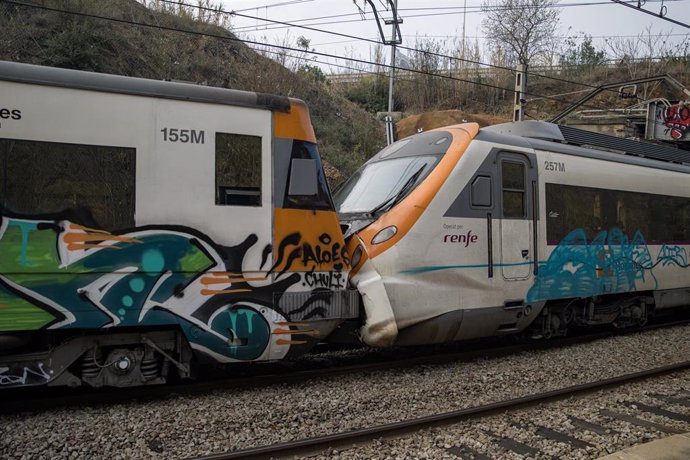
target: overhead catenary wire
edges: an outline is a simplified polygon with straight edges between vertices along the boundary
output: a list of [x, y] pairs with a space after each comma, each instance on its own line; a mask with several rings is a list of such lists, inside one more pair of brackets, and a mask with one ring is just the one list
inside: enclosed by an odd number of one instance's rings
[[[418, 18], [425, 17], [444, 16], [450, 14], [470, 14], [479, 13], [483, 11], [495, 11], [523, 9], [524, 7], [499, 6], [501, 5], [482, 9], [481, 7], [468, 7], [471, 8], [479, 8], [473, 10], [467, 11], [462, 7], [453, 7], [458, 11], [420, 14], [408, 14], [405, 18]], [[596, 2], [560, 3], [549, 7], [552, 8], [563, 8], [587, 6], [600, 6], [611, 5], [610, 1], [596, 1]], [[354, 16], [360, 16], [360, 13], [344, 13], [333, 15], [302, 19], [293, 20], [292, 23], [322, 20], [325, 19], [331, 19], [344, 18]], [[348, 19], [350, 20], [333, 21], [307, 24], [312, 26], [317, 25], [324, 25], [341, 24], [353, 22], [360, 22], [362, 19]], [[246, 31], [242, 29], [259, 30], [255, 28], [262, 26], [243, 26], [236, 31]], [[279, 26], [275, 27], [262, 27], [261, 30], [274, 30], [284, 28], [290, 26]], [[648, 2], [662, 2], [662, 0], [648, 0]], [[409, 7], [408, 9], [401, 9], [400, 11], [415, 10]], [[366, 17], [365, 21], [371, 21], [375, 19]], [[666, 1], [687, 1], [685, 0], [663, 0]], [[188, 6], [197, 7], [192, 5]]]
[[[299, 25], [291, 23], [248, 15], [235, 13], [231, 11], [225, 13], [255, 20], [259, 20], [313, 31], [376, 44], [380, 44], [379, 40], [365, 38], [343, 33], [318, 29], [308, 26]], [[399, 49], [457, 61], [504, 70], [514, 73], [515, 69], [509, 67], [486, 63], [479, 61], [447, 55], [400, 45], [396, 45]], [[528, 71], [525, 74], [541, 78], [587, 87], [595, 89], [599, 86], [589, 84], [541, 74]], [[159, 0], [162, 2], [172, 4], [182, 5], [203, 10], [208, 8], [187, 4], [179, 0]]]
[[[314, 28], [309, 26], [295, 24], [291, 22], [280, 21], [266, 18], [261, 18], [249, 15], [237, 14], [235, 11], [225, 12], [225, 14], [231, 15], [278, 24], [288, 27], [295, 27], [303, 29], [352, 39], [358, 41], [364, 41], [379, 45], [381, 43], [376, 39], [370, 39], [337, 32]], [[515, 69], [503, 66], [443, 54], [404, 46], [405, 45], [397, 45], [397, 48], [413, 52], [467, 63], [477, 65], [504, 70], [515, 74]], [[537, 77], [565, 83], [577, 85], [593, 89], [599, 88], [598, 86], [576, 81], [568, 80], [563, 78], [550, 76], [527, 70], [523, 73]], [[191, 8], [203, 10], [210, 8], [197, 5], [186, 4], [183, 0], [159, 0], [165, 3], [181, 5]], [[568, 4], [574, 6], [579, 6], [591, 4], [596, 5], [611, 5], [607, 0], [603, 2], [580, 3]], [[663, 0], [647, 0], [650, 2], [663, 2]], [[608, 89], [609, 92], [616, 92], [616, 89]], [[543, 99], [548, 97], [538, 97], [535, 99]], [[669, 0], [679, 2], [684, 0]], [[408, 10], [414, 10], [414, 8], [408, 8]], [[602, 111], [607, 109], [600, 108]], [[335, 17], [344, 15], [336, 15]]]
[[[182, 33], [191, 35], [208, 37], [223, 40], [261, 46], [266, 46], [287, 51], [303, 53], [304, 50], [286, 46], [242, 39], [232, 36], [216, 34], [154, 24], [145, 23], [123, 19], [55, 8], [42, 5], [30, 4], [15, 0], [0, 0], [0, 3], [6, 3], [29, 8], [69, 15], [94, 19], [147, 28]], [[473, 81], [447, 75], [438, 74], [412, 69], [407, 72], [457, 81], [512, 93], [516, 91], [512, 88], [507, 88], [487, 83]], [[342, 59], [360, 64], [375, 65], [385, 68], [390, 68], [390, 65], [354, 58], [350, 58], [313, 51], [310, 54], [331, 58]], [[570, 104], [558, 98], [527, 91], [524, 94], [554, 101], [561, 104]], [[587, 106], [601, 110], [609, 110], [609, 109], [587, 104]]]
[[658, 18], [686, 28], [690, 29], [690, 25], [671, 18], [666, 17], [660, 13], [658, 14], [652, 12], [630, 4], [625, 2], [621, 0], [610, 0], [613, 2], [636, 10], [656, 17]]

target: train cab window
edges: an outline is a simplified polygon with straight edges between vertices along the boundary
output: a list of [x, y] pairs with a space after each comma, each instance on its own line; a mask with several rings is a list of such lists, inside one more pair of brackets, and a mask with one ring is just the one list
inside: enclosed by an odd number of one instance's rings
[[316, 145], [311, 143], [295, 140], [292, 148], [289, 172], [289, 181], [285, 203], [286, 207], [306, 209], [334, 209], [332, 203], [328, 186]]
[[18, 140], [0, 139], [0, 209], [13, 214], [27, 216], [40, 216], [48, 218], [69, 220], [88, 227], [112, 231], [134, 227], [135, 201], [135, 176], [136, 150], [132, 148], [71, 144]]
[[215, 142], [215, 205], [261, 206], [261, 137], [226, 133], [216, 133]]
[[525, 167], [523, 163], [508, 161], [503, 161], [501, 165], [502, 177], [503, 218], [521, 218], [525, 217]]

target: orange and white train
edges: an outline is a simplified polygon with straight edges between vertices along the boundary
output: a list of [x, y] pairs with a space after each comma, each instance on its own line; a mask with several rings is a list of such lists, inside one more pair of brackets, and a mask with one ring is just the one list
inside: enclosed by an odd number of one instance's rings
[[359, 336], [371, 346], [433, 343], [524, 332], [539, 338], [565, 334], [568, 327], [610, 324], [621, 327], [645, 323], [654, 310], [690, 305], [690, 152], [664, 146], [622, 139], [539, 121], [528, 121], [481, 128], [472, 123], [442, 128], [402, 139], [373, 156], [334, 196], [353, 263], [349, 278], [362, 297], [365, 313]]

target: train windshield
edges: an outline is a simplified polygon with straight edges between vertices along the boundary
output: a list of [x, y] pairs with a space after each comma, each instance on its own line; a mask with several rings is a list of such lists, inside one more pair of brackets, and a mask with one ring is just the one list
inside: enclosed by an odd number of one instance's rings
[[367, 163], [354, 174], [336, 193], [334, 197], [336, 208], [339, 214], [356, 214], [367, 213], [375, 215], [392, 207], [414, 189], [431, 171], [442, 155], [425, 155], [423, 156], [408, 156]]

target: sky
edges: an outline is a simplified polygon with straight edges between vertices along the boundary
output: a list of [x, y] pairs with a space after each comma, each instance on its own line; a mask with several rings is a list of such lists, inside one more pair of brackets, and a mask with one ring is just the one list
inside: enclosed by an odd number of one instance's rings
[[[380, 41], [379, 32], [370, 6], [363, 0], [211, 0], [214, 5], [221, 5], [225, 10], [259, 18], [286, 22]], [[585, 33], [592, 36], [595, 47], [605, 47], [604, 39], [617, 36], [632, 39], [649, 28], [652, 34], [672, 34], [670, 40], [682, 40], [690, 29], [606, 0], [560, 0], [561, 12], [557, 36], [576, 36]], [[478, 11], [482, 0], [398, 0], [399, 16], [404, 20], [400, 27], [404, 46], [414, 47], [417, 37], [437, 40], [450, 49], [454, 41], [459, 44], [463, 35], [463, 21], [467, 43], [473, 43], [478, 38], [480, 46], [484, 46], [484, 34], [481, 27], [482, 13]], [[274, 44], [287, 43], [293, 47], [298, 37], [303, 36], [309, 40], [310, 47], [318, 52], [370, 60], [374, 44], [348, 38], [294, 27], [277, 26], [261, 20], [235, 16], [231, 21], [232, 29], [242, 38]], [[665, 0], [666, 16], [690, 25], [690, 0]], [[391, 14], [387, 7], [388, 0], [373, 0], [382, 18], [390, 18]], [[658, 13], [662, 5], [661, 0], [648, 0], [643, 9]], [[320, 64], [322, 68], [334, 73], [347, 70]], [[317, 57], [321, 61], [335, 62], [335, 58]], [[390, 26], [383, 25], [385, 34], [390, 35]], [[390, 53], [387, 47], [384, 53], [387, 57]], [[462, 13], [466, 2], [467, 14]], [[360, 15], [360, 9], [366, 12]]]

